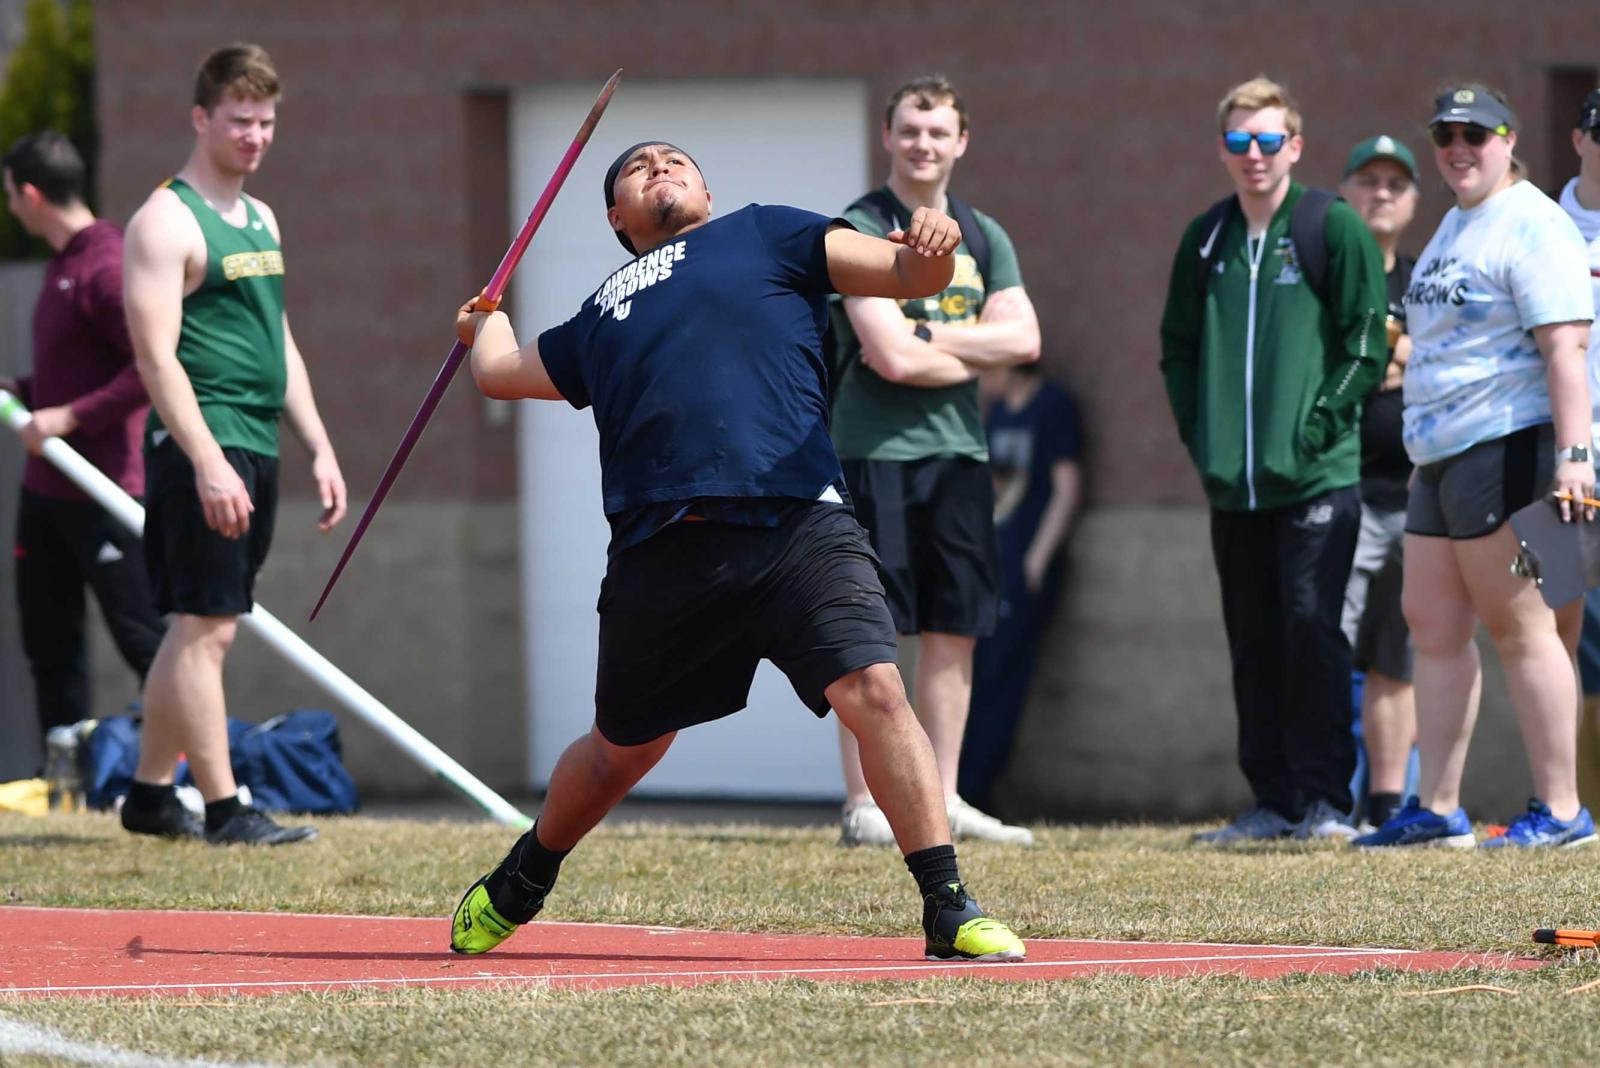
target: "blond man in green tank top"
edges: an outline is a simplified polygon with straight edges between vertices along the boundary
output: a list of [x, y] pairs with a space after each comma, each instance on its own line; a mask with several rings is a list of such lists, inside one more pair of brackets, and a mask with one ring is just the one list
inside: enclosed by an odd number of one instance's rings
[[[309, 453], [322, 507], [319, 528], [327, 533], [346, 513], [346, 487], [285, 315], [282, 292], [285, 269], [277, 221], [268, 206], [242, 192], [272, 142], [280, 84], [267, 53], [254, 45], [236, 45], [211, 53], [200, 67], [192, 111], [195, 145], [186, 165], [152, 194], [129, 223], [126, 242], [125, 303], [137, 366], [153, 403], [145, 441], [147, 480], [146, 553], [158, 606], [172, 621], [146, 680], [142, 754], [121, 818], [129, 831], [226, 843], [278, 844], [312, 837], [312, 827], [282, 827], [238, 798], [228, 750], [222, 665], [235, 634], [238, 614], [253, 607], [253, 583], [270, 543], [277, 501], [278, 421], [283, 416]], [[207, 807], [203, 823], [179, 804], [172, 786], [179, 754], [183, 752]]]

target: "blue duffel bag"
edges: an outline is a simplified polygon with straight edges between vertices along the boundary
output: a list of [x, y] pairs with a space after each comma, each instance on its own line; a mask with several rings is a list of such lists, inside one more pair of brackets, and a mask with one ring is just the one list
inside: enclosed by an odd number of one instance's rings
[[258, 725], [229, 722], [231, 761], [236, 779], [250, 787], [254, 805], [262, 810], [317, 814], [351, 814], [360, 806], [355, 784], [342, 763], [342, 750], [335, 716], [327, 711], [299, 709], [274, 717]]
[[[229, 718], [228, 729], [231, 763], [236, 782], [250, 789], [253, 804], [261, 810], [313, 814], [347, 814], [357, 811], [359, 800], [354, 782], [342, 763], [342, 751], [335, 716], [323, 710], [296, 710], [255, 725]], [[100, 720], [79, 746], [79, 763], [88, 807], [108, 809], [128, 790], [138, 763], [140, 717], [118, 716]], [[186, 764], [180, 763], [177, 780], [181, 784], [192, 783]]]

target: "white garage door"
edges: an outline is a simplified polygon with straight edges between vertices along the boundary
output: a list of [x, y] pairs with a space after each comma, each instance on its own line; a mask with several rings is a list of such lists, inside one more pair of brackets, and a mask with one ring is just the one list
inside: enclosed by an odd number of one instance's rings
[[[628, 259], [605, 221], [601, 186], [605, 169], [621, 148], [649, 138], [669, 140], [691, 153], [703, 169], [720, 213], [754, 202], [788, 204], [834, 213], [868, 188], [868, 145], [872, 125], [864, 85], [855, 81], [721, 80], [711, 81], [624, 82], [550, 212], [514, 280], [518, 336], [524, 340], [571, 315], [606, 275]], [[601, 510], [597, 437], [590, 412], [545, 402], [519, 403], [520, 509], [531, 781], [542, 789], [562, 749], [592, 723], [598, 625], [595, 606], [609, 532]], [[638, 794], [820, 800], [841, 797], [835, 721], [818, 722], [800, 703], [779, 671], [764, 662], [744, 713], [683, 732], [666, 758], [641, 784]], [[532, 88], [517, 94], [512, 117], [512, 226], [519, 229], [599, 90], [596, 83]]]

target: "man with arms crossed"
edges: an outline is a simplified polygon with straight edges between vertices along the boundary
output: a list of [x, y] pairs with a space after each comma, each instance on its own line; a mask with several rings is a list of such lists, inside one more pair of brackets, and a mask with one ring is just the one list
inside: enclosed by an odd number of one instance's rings
[[[279, 844], [313, 837], [313, 827], [283, 827], [238, 799], [228, 751], [222, 666], [241, 614], [253, 608], [253, 584], [271, 540], [278, 494], [278, 421], [282, 413], [312, 456], [312, 468], [323, 510], [318, 527], [327, 533], [346, 513], [346, 487], [313, 398], [305, 364], [289, 330], [282, 297], [284, 266], [276, 220], [269, 207], [241, 191], [273, 140], [279, 81], [266, 53], [254, 45], [237, 45], [212, 53], [200, 68], [191, 115], [196, 144], [184, 169], [152, 194], [130, 221], [127, 239], [126, 308], [138, 366], [154, 405], [146, 440], [148, 495], [145, 541], [157, 603], [173, 617], [145, 687], [142, 753], [121, 819], [129, 831], [167, 836], [203, 835], [211, 843]], [[178, 754], [184, 753], [206, 803], [203, 827], [179, 806], [172, 786]]]
[[[1333, 201], [1303, 248], [1294, 239], [1296, 207], [1312, 194], [1289, 177], [1302, 149], [1301, 116], [1285, 88], [1259, 77], [1231, 89], [1217, 108], [1217, 153], [1234, 185], [1234, 196], [1189, 223], [1175, 257], [1162, 325], [1162, 371], [1179, 433], [1197, 467], [1211, 505], [1212, 543], [1232, 664], [1240, 761], [1255, 803], [1234, 822], [1196, 837], [1209, 845], [1279, 837], [1352, 838], [1350, 778], [1354, 770], [1349, 645], [1340, 629], [1340, 615], [1360, 522], [1358, 419], [1363, 399], [1380, 380], [1386, 356], [1382, 256], [1369, 231], [1349, 205]], [[1309, 278], [1314, 246], [1325, 251], [1322, 293]]]
[[34, 312], [32, 374], [16, 383], [0, 379], [0, 384], [35, 410], [20, 434], [30, 454], [24, 471], [14, 551], [17, 601], [24, 649], [33, 675], [41, 738], [53, 727], [75, 723], [92, 716], [85, 619], [84, 585], [92, 589], [118, 651], [143, 683], [165, 628], [153, 605], [140, 539], [42, 457], [45, 438], [61, 437], [135, 499], [144, 496], [144, 468], [138, 445], [149, 404], [134, 364], [122, 304], [122, 235], [114, 225], [96, 218], [85, 202], [85, 162], [65, 135], [48, 130], [23, 137], [0, 160], [8, 208], [27, 232], [43, 239], [54, 250]]
[[454, 915], [450, 945], [459, 953], [490, 950], [539, 913], [565, 856], [665, 754], [678, 731], [743, 709], [758, 662], [769, 658], [788, 676], [802, 702], [820, 718], [831, 708], [859, 741], [865, 771], [883, 805], [922, 897], [926, 956], [941, 960], [1018, 960], [1025, 954], [1021, 940], [968, 899], [957, 866], [933, 752], [906, 698], [896, 663], [895, 634], [868, 541], [841, 492], [844, 480], [827, 432], [827, 373], [820, 336], [831, 291], [906, 298], [938, 292], [951, 277], [959, 230], [948, 217], [925, 207], [891, 241], [867, 237], [837, 220], [787, 207], [752, 205], [714, 220], [704, 178], [689, 154], [665, 142], [645, 142], [622, 151], [606, 174], [607, 219], [634, 260], [608, 278], [569, 320], [520, 350], [506, 315], [462, 307], [457, 324], [479, 386], [489, 397], [561, 400], [593, 410], [600, 439], [603, 503], [613, 533], [599, 598], [600, 632], [595, 725], [558, 759], [539, 819], [495, 869], [469, 887]]
[[[979, 235], [968, 234], [957, 252], [954, 276], [944, 291], [921, 299], [846, 296], [838, 329], [832, 431], [854, 504], [877, 552], [897, 632], [920, 635], [914, 687], [916, 711], [935, 751], [953, 835], [1029, 845], [1034, 837], [1026, 828], [1008, 826], [966, 803], [957, 792], [959, 760], [970, 706], [975, 642], [994, 631], [998, 604], [999, 554], [993, 518], [994, 500], [976, 378], [984, 370], [1034, 361], [1040, 354], [1040, 331], [1009, 237], [993, 219], [973, 211]], [[890, 209], [882, 213], [858, 202], [844, 216], [862, 232], [882, 237], [923, 207], [956, 214], [947, 193], [954, 165], [968, 147], [968, 118], [963, 99], [945, 78], [936, 76], [914, 79], [890, 95], [881, 137], [891, 165], [886, 185], [869, 197]], [[853, 736], [840, 731], [846, 794], [841, 840], [845, 844], [888, 844], [895, 839], [864, 777]], [[980, 239], [988, 245], [987, 267], [981, 269], [972, 249]]]

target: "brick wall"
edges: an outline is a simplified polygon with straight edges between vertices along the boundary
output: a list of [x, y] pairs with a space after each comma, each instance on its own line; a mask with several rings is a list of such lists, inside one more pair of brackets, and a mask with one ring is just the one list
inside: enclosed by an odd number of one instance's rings
[[[291, 316], [358, 504], [376, 479], [450, 344], [449, 318], [459, 299], [484, 281], [503, 248], [503, 201], [488, 193], [507, 160], [492, 117], [494, 94], [516, 86], [574, 80], [597, 86], [618, 65], [633, 78], [742, 77], [865, 77], [878, 97], [912, 73], [942, 69], [962, 87], [973, 114], [973, 143], [958, 172], [958, 189], [1009, 227], [1043, 323], [1047, 368], [1080, 395], [1088, 418], [1091, 527], [1075, 546], [1075, 569], [1117, 575], [1129, 559], [1190, 560], [1167, 584], [1084, 582], [1049, 638], [1058, 651], [1081, 648], [1092, 629], [1096, 656], [1051, 655], [1027, 723], [1030, 760], [1013, 792], [1040, 812], [1071, 814], [1094, 782], [1052, 783], [1050, 754], [1097, 732], [1158, 732], [1177, 715], [1206, 720], [1207, 753], [1197, 762], [1181, 734], [1142, 773], [1143, 791], [1101, 808], [1126, 813], [1191, 812], [1236, 801], [1239, 785], [1174, 800], [1169, 785], [1228, 765], [1232, 716], [1195, 477], [1171, 427], [1157, 366], [1157, 325], [1174, 244], [1185, 222], [1228, 188], [1213, 151], [1215, 102], [1227, 85], [1261, 71], [1289, 82], [1305, 110], [1308, 148], [1296, 174], [1317, 185], [1333, 183], [1350, 143], [1381, 130], [1405, 137], [1426, 161], [1422, 124], [1438, 82], [1467, 75], [1503, 86], [1526, 122], [1521, 150], [1544, 185], [1559, 154], [1551, 119], [1577, 102], [1545, 99], [1554, 68], [1592, 68], [1600, 55], [1600, 24], [1592, 0], [1548, 0], [1520, 18], [1488, 0], [1367, 4], [1233, 2], [1013, 3], [980, 7], [883, 0], [876, 3], [680, 0], [672, 5], [626, 0], [591, 3], [376, 0], [192, 3], [110, 0], [99, 5], [103, 205], [123, 220], [153, 185], [183, 163], [191, 143], [186, 109], [194, 67], [207, 50], [235, 39], [254, 40], [271, 50], [286, 84], [277, 143], [251, 189], [273, 204], [285, 229]], [[395, 491], [395, 500], [495, 507], [514, 495], [512, 428], [491, 423], [467, 384], [456, 384]], [[427, 670], [482, 675], [489, 663], [520, 657], [520, 646], [469, 604], [458, 606], [480, 635]], [[1186, 649], [1183, 683], [1132, 688], [1118, 672], [1140, 665], [1155, 631]], [[383, 678], [398, 692], [427, 682], [403, 651], [352, 648], [351, 674]], [[1430, 173], [1411, 246], [1419, 248], [1446, 205], [1443, 187]], [[398, 583], [360, 613], [425, 614]], [[481, 717], [516, 715], [515, 685], [475, 704]], [[289, 449], [285, 493], [305, 498], [309, 482]], [[291, 566], [324, 575], [338, 549], [332, 545]], [[420, 530], [393, 519], [372, 537], [404, 539]], [[555, 210], [596, 210], [588, 196], [567, 196]], [[515, 560], [502, 557], [493, 577], [515, 584]], [[1092, 759], [1078, 764], [1085, 776], [1119, 771]], [[1107, 748], [1137, 762], [1139, 745]], [[447, 567], [465, 559], [443, 545]]]

